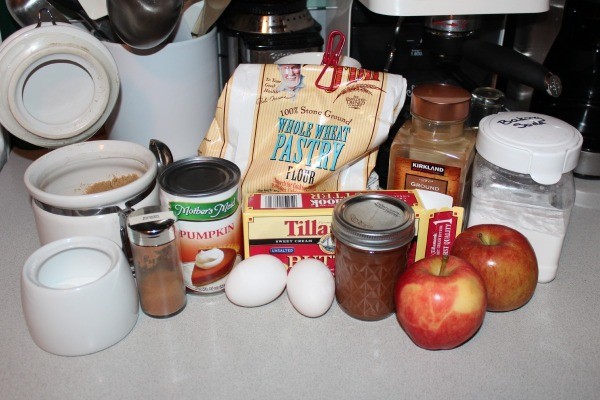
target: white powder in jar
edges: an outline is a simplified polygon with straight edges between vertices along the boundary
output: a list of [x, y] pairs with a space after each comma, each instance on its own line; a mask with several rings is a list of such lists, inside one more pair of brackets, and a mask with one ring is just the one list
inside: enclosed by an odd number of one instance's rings
[[474, 163], [469, 225], [488, 223], [502, 224], [514, 228], [528, 238], [537, 256], [539, 271], [538, 282], [544, 283], [552, 281], [556, 275], [562, 247], [575, 197], [575, 191], [572, 170], [576, 166], [583, 138], [575, 128], [565, 122], [550, 116], [526, 112], [503, 112], [483, 118], [480, 122], [476, 145], [477, 153]]

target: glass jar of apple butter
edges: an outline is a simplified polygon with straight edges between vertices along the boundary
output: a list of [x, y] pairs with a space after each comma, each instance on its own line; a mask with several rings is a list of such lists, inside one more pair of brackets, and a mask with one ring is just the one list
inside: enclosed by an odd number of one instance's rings
[[394, 296], [395, 285], [398, 277], [405, 268], [409, 246], [415, 234], [415, 217], [412, 208], [404, 202], [388, 195], [377, 193], [366, 193], [344, 199], [334, 207], [331, 229], [336, 243], [335, 251], [336, 259], [335, 271], [336, 291], [336, 299], [341, 308], [350, 316], [363, 320], [379, 320], [387, 317], [395, 311]]

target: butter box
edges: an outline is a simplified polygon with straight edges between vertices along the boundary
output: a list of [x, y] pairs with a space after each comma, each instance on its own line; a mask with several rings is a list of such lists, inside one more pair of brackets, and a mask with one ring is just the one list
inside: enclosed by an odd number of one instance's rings
[[[339, 191], [335, 192], [270, 193], [253, 193], [245, 197], [243, 210], [244, 254], [246, 258], [258, 254], [270, 254], [277, 257], [289, 267], [304, 258], [315, 258], [321, 260], [335, 273], [335, 247], [330, 228], [334, 206], [344, 198], [366, 192], [362, 191]], [[409, 263], [434, 254], [448, 254], [455, 237], [461, 232], [464, 212], [463, 207], [447, 207], [428, 209], [421, 198], [429, 196], [418, 190], [381, 190], [376, 192], [399, 198], [411, 206], [415, 212], [416, 235], [409, 251]]]

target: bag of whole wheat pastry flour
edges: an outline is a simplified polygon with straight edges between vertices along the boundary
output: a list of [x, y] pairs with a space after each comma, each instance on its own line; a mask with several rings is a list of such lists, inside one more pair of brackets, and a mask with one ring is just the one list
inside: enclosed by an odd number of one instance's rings
[[406, 81], [402, 76], [343, 66], [304, 65], [296, 64], [241, 64], [227, 83], [218, 101], [215, 117], [198, 150], [199, 155], [225, 158], [235, 163], [242, 170], [241, 193], [355, 190], [373, 188], [368, 182], [374, 168], [378, 146], [384, 142], [406, 99]]

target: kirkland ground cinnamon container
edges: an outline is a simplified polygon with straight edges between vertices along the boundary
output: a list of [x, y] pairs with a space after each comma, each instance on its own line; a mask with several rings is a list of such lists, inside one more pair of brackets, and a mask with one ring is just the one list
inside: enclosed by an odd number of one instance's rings
[[180, 249], [185, 283], [189, 290], [202, 294], [223, 292], [226, 278], [234, 265], [242, 259], [243, 245], [243, 236], [241, 214], [239, 184], [241, 174], [239, 168], [233, 163], [224, 159], [213, 157], [194, 157], [177, 161], [167, 166], [160, 174], [158, 180], [160, 188], [161, 205], [174, 213], [178, 220]]
[[336, 263], [335, 267], [336, 299], [341, 308], [350, 316], [363, 320], [380, 320], [395, 312], [394, 291], [396, 280], [406, 266], [408, 249], [415, 234], [415, 216], [411, 207], [403, 201], [387, 195], [372, 193], [366, 193], [347, 198], [338, 203], [334, 208], [331, 229], [336, 241]]

